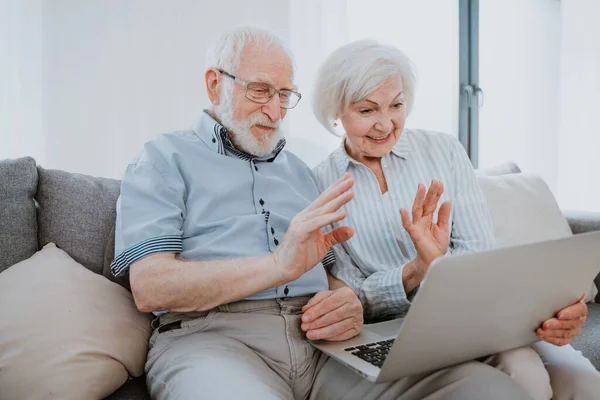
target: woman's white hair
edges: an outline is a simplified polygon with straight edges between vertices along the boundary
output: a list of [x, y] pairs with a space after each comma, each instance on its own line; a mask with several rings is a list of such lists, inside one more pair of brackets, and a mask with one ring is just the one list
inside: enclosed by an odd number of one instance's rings
[[345, 113], [351, 104], [365, 99], [387, 80], [394, 77], [400, 76], [403, 84], [406, 112], [408, 116], [413, 106], [416, 82], [416, 71], [413, 63], [403, 52], [392, 46], [381, 44], [374, 40], [358, 40], [342, 46], [329, 55], [320, 67], [318, 71], [313, 93], [313, 111], [318, 121], [330, 132], [336, 134], [333, 123], [337, 115]]
[[292, 53], [287, 44], [279, 37], [270, 31], [260, 28], [252, 26], [240, 26], [225, 32], [211, 47], [207, 53], [206, 60], [207, 68], [223, 69], [229, 73], [234, 74], [239, 65], [241, 54], [248, 44], [254, 44], [263, 48], [279, 48], [285, 52], [294, 68], [294, 61]]

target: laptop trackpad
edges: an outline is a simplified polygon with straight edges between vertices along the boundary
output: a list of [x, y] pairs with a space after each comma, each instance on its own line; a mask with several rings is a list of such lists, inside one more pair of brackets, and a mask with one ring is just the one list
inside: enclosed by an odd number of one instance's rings
[[389, 337], [396, 337], [402, 323], [403, 318], [399, 318], [392, 320], [378, 323], [370, 324], [365, 324], [363, 329], [364, 329], [382, 336]]

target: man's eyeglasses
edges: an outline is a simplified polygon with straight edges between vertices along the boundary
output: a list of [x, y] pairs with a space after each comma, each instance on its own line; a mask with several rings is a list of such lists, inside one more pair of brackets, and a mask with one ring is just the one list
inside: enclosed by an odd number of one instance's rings
[[245, 97], [250, 100], [262, 104], [266, 104], [273, 98], [276, 93], [278, 93], [280, 98], [280, 104], [281, 108], [290, 109], [294, 108], [297, 105], [301, 98], [301, 94], [297, 92], [287, 89], [276, 89], [267, 83], [257, 82], [246, 82], [236, 77], [221, 69], [218, 71], [223, 75], [233, 79], [237, 83], [245, 87], [246, 88]]

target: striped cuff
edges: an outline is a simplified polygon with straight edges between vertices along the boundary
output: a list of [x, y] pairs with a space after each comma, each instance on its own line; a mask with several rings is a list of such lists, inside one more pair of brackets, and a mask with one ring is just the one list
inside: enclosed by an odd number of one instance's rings
[[407, 297], [402, 281], [402, 273], [404, 266], [393, 269], [387, 272], [383, 282], [382, 281], [382, 286], [385, 297], [385, 302], [387, 303], [387, 307], [391, 310], [404, 310], [411, 304]]
[[140, 259], [149, 255], [158, 253], [169, 252], [177, 253], [178, 254], [182, 252], [182, 240], [180, 236], [174, 235], [168, 235], [149, 239], [129, 248], [123, 252], [113, 260], [110, 266], [111, 272], [115, 277], [125, 276], [128, 272], [131, 264]]
[[325, 269], [329, 270], [329, 268], [336, 262], [336, 258], [333, 249], [330, 249], [322, 261], [322, 264]]

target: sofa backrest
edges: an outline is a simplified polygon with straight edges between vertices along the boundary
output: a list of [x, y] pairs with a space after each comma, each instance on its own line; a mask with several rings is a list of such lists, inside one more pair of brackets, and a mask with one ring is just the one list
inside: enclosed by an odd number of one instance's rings
[[13, 160], [0, 160], [0, 272], [17, 263], [30, 257], [38, 250], [37, 235], [36, 210], [34, 197], [38, 183], [38, 176], [34, 158], [27, 157]]
[[109, 273], [109, 265], [114, 257], [114, 228], [116, 216], [116, 202], [120, 192], [120, 180], [101, 178], [38, 167], [39, 182], [36, 198], [39, 205], [38, 212], [38, 242], [39, 248], [51, 242], [68, 253], [73, 259], [91, 270], [123, 285], [128, 287], [128, 279], [118, 280]]

